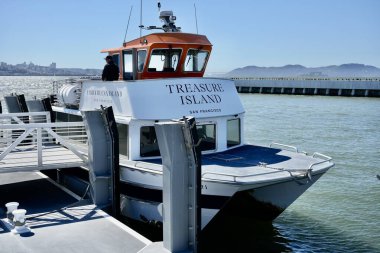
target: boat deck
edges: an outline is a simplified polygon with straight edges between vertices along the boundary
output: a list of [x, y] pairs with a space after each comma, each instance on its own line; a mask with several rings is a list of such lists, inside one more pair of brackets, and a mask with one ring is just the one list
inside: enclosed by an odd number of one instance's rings
[[[254, 181], [257, 184], [275, 180], [280, 180], [298, 177], [306, 177], [310, 170], [310, 176], [324, 172], [334, 165], [330, 157], [317, 153], [309, 155], [303, 152], [299, 152], [294, 146], [289, 150], [271, 147], [267, 147], [252, 145], [244, 145], [239, 147], [222, 152], [202, 155], [202, 180], [206, 180], [230, 182], [245, 184], [250, 184]], [[158, 172], [162, 172], [162, 159], [152, 159], [152, 160], [128, 162], [120, 161], [128, 166], [132, 166], [136, 168], [144, 168]], [[285, 147], [289, 149], [290, 146], [279, 144], [283, 148]]]
[[[212, 180], [232, 181], [242, 183], [250, 183], [254, 177], [256, 183], [297, 176], [305, 176], [309, 169], [312, 169], [311, 173], [320, 173], [319, 170], [325, 171], [334, 164], [329, 161], [327, 157], [310, 156], [305, 153], [294, 150], [290, 150], [275, 148], [252, 145], [245, 145], [234, 149], [231, 149], [221, 153], [205, 155], [202, 160], [203, 169], [202, 172], [202, 178]], [[218, 168], [223, 168], [218, 170]]]
[[[0, 223], [0, 243], [2, 252], [83, 252], [138, 252], [149, 244], [150, 241], [110, 216], [90, 203], [86, 200], [79, 201], [76, 196], [65, 191], [40, 173], [30, 172], [19, 172], [17, 173], [11, 173], [1, 174], [0, 179], [0, 218], [2, 219]], [[20, 203], [19, 209], [27, 209], [27, 225], [33, 232], [19, 235], [12, 233], [7, 225], [5, 203], [15, 201]]]

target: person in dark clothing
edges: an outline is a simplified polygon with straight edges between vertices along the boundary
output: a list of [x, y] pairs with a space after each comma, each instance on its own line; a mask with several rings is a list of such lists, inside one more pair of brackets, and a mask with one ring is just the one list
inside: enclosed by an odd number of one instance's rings
[[119, 78], [119, 70], [118, 66], [116, 66], [113, 60], [112, 56], [107, 56], [105, 59], [107, 63], [104, 67], [102, 75], [102, 80], [105, 81], [111, 81], [118, 80]]

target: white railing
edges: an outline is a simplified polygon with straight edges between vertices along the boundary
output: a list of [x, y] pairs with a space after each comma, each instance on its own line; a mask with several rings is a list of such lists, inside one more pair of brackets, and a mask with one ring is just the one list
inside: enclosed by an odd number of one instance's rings
[[[50, 123], [50, 112], [34, 112], [30, 113], [22, 113], [0, 114], [0, 167], [6, 167], [7, 163], [17, 167], [17, 163], [21, 164], [27, 160], [34, 161], [31, 156], [37, 156], [37, 162], [35, 169], [49, 169], [49, 164], [56, 168], [60, 166], [56, 163], [70, 163], [70, 160], [63, 160], [64, 154], [69, 157], [67, 151], [75, 157], [75, 159], [70, 156], [71, 161], [76, 160], [77, 166], [81, 163], [83, 165], [87, 164], [87, 137], [83, 122], [66, 122]], [[14, 157], [10, 158], [9, 155], [18, 153], [20, 161], [11, 161]], [[62, 148], [61, 152], [52, 152], [53, 148]], [[28, 155], [23, 157], [21, 151]], [[44, 159], [50, 162], [45, 164]]]
[[269, 147], [271, 148], [275, 146], [276, 147], [284, 148], [290, 151], [293, 151], [297, 153], [299, 152], [298, 148], [294, 146], [282, 144], [280, 143], [272, 142], [274, 143], [271, 143]]
[[310, 172], [313, 168], [313, 167], [324, 163], [332, 161], [332, 158], [326, 155], [316, 152], [311, 156], [314, 158], [319, 158], [324, 160], [322, 161], [316, 162], [310, 165], [308, 169]]

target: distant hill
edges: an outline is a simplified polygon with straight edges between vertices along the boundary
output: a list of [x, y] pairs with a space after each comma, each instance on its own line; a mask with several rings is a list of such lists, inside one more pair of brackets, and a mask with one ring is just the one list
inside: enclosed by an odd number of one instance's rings
[[380, 77], [380, 69], [373, 66], [361, 64], [352, 63], [350, 64], [334, 65], [322, 67], [312, 68], [308, 68], [301, 65], [288, 65], [281, 67], [269, 67], [247, 66], [242, 68], [238, 68], [231, 71], [226, 74], [227, 77]]

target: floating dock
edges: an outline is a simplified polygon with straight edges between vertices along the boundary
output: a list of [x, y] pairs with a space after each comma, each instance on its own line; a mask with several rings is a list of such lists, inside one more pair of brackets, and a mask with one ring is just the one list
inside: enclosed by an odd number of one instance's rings
[[[163, 235], [164, 241], [153, 243], [128, 227], [118, 221], [100, 209], [112, 206], [112, 213], [116, 218], [120, 215], [119, 163], [118, 141], [113, 131], [117, 131], [112, 108], [102, 108], [99, 110], [83, 112], [84, 122], [50, 122], [50, 112], [29, 112], [0, 114], [0, 243], [4, 252], [134, 252], [138, 253], [161, 252], [197, 252], [200, 227], [200, 161], [200, 151], [193, 137], [196, 127], [194, 118], [179, 121], [156, 124], [158, 132], [160, 149], [163, 157], [163, 180], [164, 184], [163, 197], [163, 210], [167, 210], [164, 218]], [[89, 180], [87, 188], [81, 198], [38, 171], [80, 167], [88, 167], [89, 173]], [[17, 202], [19, 210], [7, 213], [10, 202]], [[25, 214], [26, 209], [26, 228], [24, 218], [20, 217], [19, 213]], [[14, 213], [14, 220], [8, 220], [7, 216]], [[182, 148], [165, 143], [178, 143]], [[184, 166], [174, 166], [173, 160]], [[88, 194], [91, 199], [84, 199]], [[186, 180], [188, 184], [183, 185]]]
[[243, 93], [277, 94], [298, 95], [310, 95], [333, 96], [364, 97], [380, 97], [380, 78], [333, 78], [321, 77], [299, 78], [294, 78], [286, 77], [282, 78], [256, 77], [233, 77], [238, 92]]
[[15, 201], [20, 203], [19, 207], [27, 210], [26, 223], [32, 232], [18, 235], [11, 232], [6, 217], [0, 221], [0, 243], [2, 252], [29, 252], [33, 253], [56, 252], [138, 252], [151, 243], [150, 241], [136, 232], [99, 209], [88, 200], [82, 200], [77, 196], [59, 187], [51, 180], [39, 172], [19, 172], [1, 174], [0, 181], [0, 216], [5, 217], [5, 203]]

